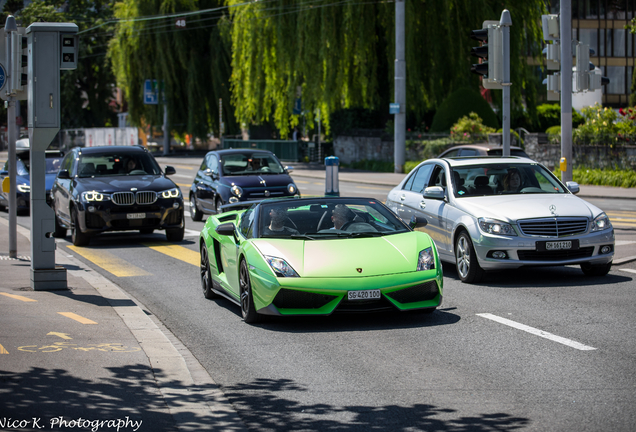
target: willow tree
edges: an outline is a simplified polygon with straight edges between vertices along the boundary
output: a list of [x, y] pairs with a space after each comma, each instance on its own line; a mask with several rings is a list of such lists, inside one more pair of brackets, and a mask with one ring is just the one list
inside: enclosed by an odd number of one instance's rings
[[[163, 124], [163, 105], [144, 105], [144, 80], [151, 79], [162, 83], [171, 129], [179, 133], [188, 133], [204, 138], [212, 130], [219, 131], [219, 99], [223, 99], [223, 119], [229, 130], [237, 130], [232, 110], [229, 106], [230, 42], [221, 35], [225, 15], [218, 0], [124, 0], [116, 5], [115, 16], [118, 20], [114, 36], [109, 45], [109, 53], [118, 86], [124, 90], [130, 118], [134, 124]], [[185, 27], [176, 25], [177, 19], [185, 20]]]
[[[228, 0], [232, 22], [232, 96], [237, 118], [242, 123], [257, 123], [273, 121], [284, 136], [299, 120], [299, 116], [293, 114], [293, 102], [301, 95], [305, 115], [312, 117], [319, 111], [322, 119], [328, 119], [330, 114], [342, 108], [360, 107], [375, 109], [388, 109], [388, 102], [393, 98], [394, 28], [394, 3], [373, 1], [289, 0], [275, 0], [245, 3], [241, 0]], [[478, 43], [469, 38], [470, 30], [480, 28], [483, 20], [498, 20], [504, 7], [503, 3], [484, 0], [406, 0], [407, 111], [419, 116], [435, 108], [455, 89], [466, 84], [478, 85], [479, 78], [470, 74], [470, 64], [478, 61], [470, 56], [470, 48]], [[540, 15], [544, 12], [544, 0], [510, 0], [504, 5], [510, 10], [513, 23], [511, 31], [511, 74], [513, 103], [520, 108], [524, 97], [531, 107], [535, 95], [526, 61], [528, 56], [537, 56], [541, 45]]]

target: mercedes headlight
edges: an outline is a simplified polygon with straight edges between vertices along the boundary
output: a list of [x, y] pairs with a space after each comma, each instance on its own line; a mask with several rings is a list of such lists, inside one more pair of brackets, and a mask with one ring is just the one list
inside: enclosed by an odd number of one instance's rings
[[514, 236], [518, 236], [511, 224], [500, 221], [495, 219], [483, 218], [479, 218], [479, 226], [482, 231], [489, 234], [501, 235]]
[[96, 202], [109, 201], [110, 199], [110, 194], [103, 193], [95, 191], [87, 191], [81, 193], [81, 199], [85, 202]]
[[231, 190], [232, 194], [239, 198], [242, 196], [243, 192], [242, 188], [236, 185], [231, 186]]
[[166, 190], [161, 192], [160, 194], [161, 198], [167, 199], [172, 198], [178, 198], [181, 194], [180, 189], [178, 188], [174, 188], [172, 189]]
[[280, 258], [269, 256], [265, 256], [265, 258], [277, 277], [299, 277], [295, 270], [284, 260]]
[[17, 186], [17, 190], [22, 193], [29, 193], [30, 191], [30, 185], [26, 184], [18, 184]]
[[419, 254], [418, 261], [416, 270], [419, 271], [435, 269], [435, 257], [433, 253], [432, 246], [423, 250]]
[[292, 195], [296, 193], [297, 193], [298, 190], [295, 184], [294, 183], [290, 183], [287, 187], [288, 193]]
[[597, 231], [601, 231], [612, 227], [609, 218], [604, 212], [600, 214], [593, 220], [592, 224], [592, 228], [591, 231], [593, 232]]

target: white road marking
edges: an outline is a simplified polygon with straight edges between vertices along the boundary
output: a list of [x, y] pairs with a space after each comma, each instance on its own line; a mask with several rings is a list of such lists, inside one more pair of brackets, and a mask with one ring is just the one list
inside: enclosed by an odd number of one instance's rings
[[596, 348], [584, 345], [575, 341], [552, 334], [532, 327], [528, 326], [488, 313], [475, 314], [477, 315], [523, 331], [557, 342], [573, 348], [586, 351], [589, 350], [596, 350]]
[[191, 237], [197, 237], [200, 235], [200, 231], [185, 229], [184, 236]]
[[636, 241], [617, 240], [616, 240], [615, 242], [615, 246], [620, 246], [632, 244], [636, 243]]
[[636, 270], [632, 269], [626, 269], [623, 268], [619, 269], [619, 270], [632, 273], [636, 273]]

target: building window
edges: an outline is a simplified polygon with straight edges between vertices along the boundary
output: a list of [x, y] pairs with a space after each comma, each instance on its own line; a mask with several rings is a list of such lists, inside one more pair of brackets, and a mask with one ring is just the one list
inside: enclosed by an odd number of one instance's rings
[[606, 66], [606, 76], [610, 79], [610, 83], [605, 86], [606, 89], [605, 94], [626, 94], [626, 79], [625, 79], [627, 71], [626, 67]]
[[633, 75], [634, 69], [632, 66], [628, 66], [627, 69], [627, 94], [631, 94], [632, 93], [632, 89]]
[[579, 39], [581, 43], [589, 45], [590, 48], [594, 50], [596, 56], [598, 56], [599, 51], [598, 46], [598, 29], [579, 29]]

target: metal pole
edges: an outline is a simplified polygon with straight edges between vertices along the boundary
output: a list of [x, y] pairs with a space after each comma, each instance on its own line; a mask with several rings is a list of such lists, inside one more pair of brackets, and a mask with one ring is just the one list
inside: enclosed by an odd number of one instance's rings
[[561, 173], [562, 182], [572, 181], [572, 107], [572, 52], [571, 7], [571, 0], [561, 0], [560, 5], [560, 26], [561, 48], [561, 155], [564, 159], [566, 163], [566, 170]]
[[510, 87], [512, 84], [510, 81], [510, 27], [512, 23], [510, 14], [508, 10], [503, 10], [500, 20], [500, 25], [502, 29], [503, 47], [503, 80], [502, 84], [503, 112], [502, 132], [503, 154], [504, 158], [510, 156]]
[[406, 72], [405, 49], [405, 0], [395, 0], [395, 56], [394, 91], [395, 101], [399, 106], [399, 112], [395, 114], [394, 121], [394, 172], [399, 173], [404, 172], [405, 154], [406, 109]]
[[[9, 97], [7, 101], [7, 130], [8, 148], [9, 176], [10, 186], [8, 202], [9, 228], [9, 255], [12, 259], [17, 257], [17, 191], [16, 178], [17, 174], [16, 157], [16, 130], [15, 97]], [[10, 90], [11, 76], [11, 39], [13, 32], [17, 32], [17, 26], [13, 16], [9, 16], [5, 23], [5, 47], [7, 77], [5, 86]]]
[[163, 147], [163, 156], [168, 156], [170, 151], [170, 138], [168, 120], [168, 112], [167, 105], [168, 104], [164, 103], [164, 109], [163, 128], [164, 132]]

